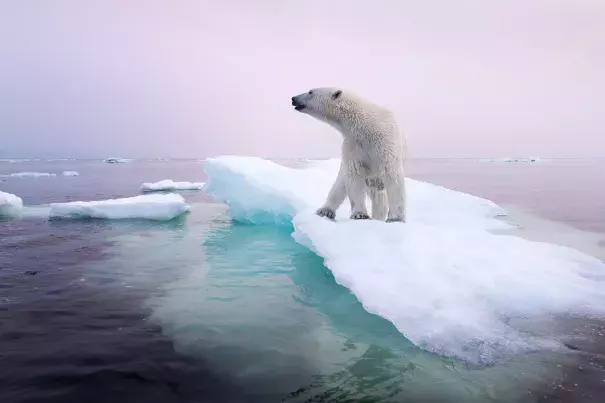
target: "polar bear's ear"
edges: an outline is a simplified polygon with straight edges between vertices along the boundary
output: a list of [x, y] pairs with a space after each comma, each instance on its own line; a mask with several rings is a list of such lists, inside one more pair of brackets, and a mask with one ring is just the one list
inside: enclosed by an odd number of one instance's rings
[[336, 100], [337, 99], [341, 96], [342, 92], [341, 90], [338, 90], [332, 94], [332, 99]]

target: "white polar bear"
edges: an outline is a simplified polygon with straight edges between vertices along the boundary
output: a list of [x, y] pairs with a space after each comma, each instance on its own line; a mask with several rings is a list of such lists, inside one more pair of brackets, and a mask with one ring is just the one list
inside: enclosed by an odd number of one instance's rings
[[338, 175], [323, 206], [317, 210], [317, 214], [331, 219], [335, 219], [335, 212], [348, 195], [351, 205], [351, 219], [369, 219], [365, 203], [366, 193], [369, 193], [372, 205], [372, 218], [389, 222], [406, 222], [406, 198], [404, 165], [407, 154], [406, 140], [392, 112], [386, 109], [340, 89], [339, 88], [314, 88], [305, 93], [292, 97], [292, 104], [297, 111], [305, 113], [326, 123], [340, 131], [343, 137], [341, 163]]

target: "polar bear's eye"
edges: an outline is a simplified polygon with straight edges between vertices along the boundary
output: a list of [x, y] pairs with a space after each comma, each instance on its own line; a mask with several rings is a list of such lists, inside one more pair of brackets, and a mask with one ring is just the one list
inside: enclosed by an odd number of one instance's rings
[[313, 93], [313, 91], [311, 90], [307, 93], [310, 95], [314, 94]]

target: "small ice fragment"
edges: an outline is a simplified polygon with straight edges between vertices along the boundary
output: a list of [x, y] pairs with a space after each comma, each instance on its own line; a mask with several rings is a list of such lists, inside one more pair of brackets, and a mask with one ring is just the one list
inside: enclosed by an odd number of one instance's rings
[[145, 219], [163, 221], [170, 220], [190, 210], [183, 197], [177, 194], [154, 194], [150, 195], [141, 195], [133, 197], [88, 202], [80, 201], [64, 203], [52, 203], [50, 206], [50, 218], [91, 218], [114, 219]]

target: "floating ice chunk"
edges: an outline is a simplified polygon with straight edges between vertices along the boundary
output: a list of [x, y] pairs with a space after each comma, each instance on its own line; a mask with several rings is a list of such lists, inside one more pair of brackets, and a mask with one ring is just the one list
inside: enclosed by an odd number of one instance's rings
[[65, 176], [79, 176], [79, 173], [76, 171], [63, 171], [62, 175]]
[[13, 194], [7, 193], [0, 191], [0, 217], [12, 217], [20, 215], [23, 209], [23, 204], [22, 199], [17, 196]]
[[304, 169], [290, 169], [259, 158], [227, 156], [206, 160], [205, 169], [209, 177], [205, 188], [213, 197], [230, 205], [230, 213], [235, 219], [249, 222], [286, 224], [291, 219], [296, 240], [324, 258], [324, 265], [331, 270], [337, 282], [350, 289], [367, 311], [379, 315], [393, 323], [399, 331], [415, 344], [430, 351], [479, 364], [492, 363], [516, 354], [554, 345], [543, 335], [526, 333], [513, 325], [518, 318], [531, 320], [543, 316], [575, 315], [605, 316], [605, 263], [572, 249], [545, 243], [531, 242], [518, 237], [494, 234], [488, 231], [507, 225], [495, 218], [505, 213], [498, 206], [487, 200], [414, 180], [408, 178], [408, 223], [388, 223], [371, 220], [348, 220], [348, 202], [337, 212], [337, 223], [318, 217], [313, 212], [324, 200], [338, 170], [339, 160], [312, 162]]
[[114, 158], [106, 158], [108, 159], [104, 159], [103, 162], [108, 163], [132, 163], [136, 160], [132, 159]]
[[85, 202], [81, 201], [64, 203], [52, 203], [50, 206], [50, 218], [93, 218], [116, 219], [144, 219], [164, 221], [172, 219], [190, 210], [190, 206], [186, 204], [184, 198], [177, 194], [159, 194], [157, 195], [141, 195], [133, 197], [96, 201]]
[[[340, 163], [339, 159], [309, 162], [305, 169], [288, 168], [262, 158], [237, 156], [223, 156], [207, 159], [203, 167], [208, 177], [204, 190], [216, 199], [229, 205], [231, 215], [235, 220], [254, 223], [272, 223], [290, 225], [296, 212], [309, 208], [317, 208], [322, 205], [336, 177]], [[440, 225], [446, 224], [495, 229], [512, 227], [494, 217], [507, 214], [504, 210], [491, 201], [416, 180], [406, 178], [409, 220]], [[350, 202], [346, 201], [337, 212], [337, 218], [343, 219], [350, 215]]]
[[57, 175], [55, 173], [39, 172], [16, 172], [18, 173], [4, 174], [0, 175], [0, 177], [53, 177]]
[[200, 190], [204, 187], [204, 183], [180, 182], [175, 182], [170, 179], [160, 181], [153, 183], [142, 183], [141, 190], [146, 192], [159, 191], [164, 191], [187, 190]]

